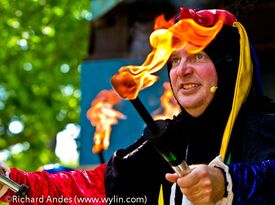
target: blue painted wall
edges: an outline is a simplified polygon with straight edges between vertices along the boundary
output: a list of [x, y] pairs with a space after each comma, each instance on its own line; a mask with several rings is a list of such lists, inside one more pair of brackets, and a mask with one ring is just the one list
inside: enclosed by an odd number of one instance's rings
[[[139, 65], [143, 63], [143, 60], [139, 60], [135, 59], [131, 60], [127, 59], [110, 59], [108, 60], [96, 60], [84, 62], [81, 67], [81, 91], [82, 95], [81, 102], [81, 111], [80, 122], [81, 126], [80, 143], [79, 152], [80, 150], [80, 166], [91, 165], [96, 165], [100, 163], [98, 155], [92, 153], [93, 139], [95, 128], [91, 126], [90, 121], [86, 118], [86, 113], [90, 106], [92, 101], [101, 90], [106, 89], [111, 89], [110, 79], [117, 71], [121, 66], [128, 65]], [[126, 147], [138, 139], [142, 132], [145, 125], [141, 118], [130, 102], [127, 100], [122, 100], [120, 105], [116, 106], [115, 108], [124, 114], [128, 118], [125, 120], [119, 120], [119, 124], [112, 126], [111, 142], [108, 150], [103, 153], [105, 160], [108, 160], [115, 150]], [[166, 69], [163, 69], [156, 74], [161, 77], [154, 85], [140, 92], [139, 97], [147, 109], [151, 113], [160, 107], [160, 97], [164, 91], [163, 84], [167, 79], [167, 73]]]

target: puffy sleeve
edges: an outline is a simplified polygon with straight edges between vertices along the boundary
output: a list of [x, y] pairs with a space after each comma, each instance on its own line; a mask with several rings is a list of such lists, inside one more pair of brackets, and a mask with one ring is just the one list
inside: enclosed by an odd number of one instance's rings
[[233, 184], [234, 204], [275, 204], [275, 191], [274, 187], [275, 183], [275, 113], [258, 113], [249, 117], [249, 120], [247, 120], [245, 126], [248, 129], [245, 129], [243, 141], [243, 150], [241, 162], [234, 162], [229, 165]]
[[253, 205], [264, 204], [275, 204], [275, 191], [274, 187], [275, 183], [275, 160], [265, 160], [261, 162], [234, 163], [229, 165], [231, 177], [232, 177], [234, 198], [233, 204], [249, 204]]
[[[160, 185], [161, 173], [161, 169], [159, 164], [162, 160], [159, 156], [150, 145], [142, 138], [137, 141], [137, 142], [125, 149], [118, 150], [112, 157], [107, 164], [106, 171], [105, 185], [106, 189], [106, 195], [109, 197], [117, 196], [122, 198], [125, 200], [129, 197], [137, 197], [143, 200], [142, 204], [155, 204], [158, 198], [159, 191]], [[147, 194], [150, 193], [150, 196]]]
[[99, 205], [108, 204], [103, 200], [105, 200], [104, 175], [106, 164], [102, 164], [94, 169], [86, 171], [84, 170], [79, 170], [67, 172], [59, 172], [55, 174], [51, 174], [47, 172], [43, 171], [35, 172], [28, 173], [11, 167], [11, 171], [9, 175], [10, 178], [19, 184], [24, 184], [29, 186], [29, 190], [27, 196], [21, 198], [17, 197], [10, 189], [4, 196], [2, 196], [1, 200], [10, 204], [79, 204], [94, 204]]

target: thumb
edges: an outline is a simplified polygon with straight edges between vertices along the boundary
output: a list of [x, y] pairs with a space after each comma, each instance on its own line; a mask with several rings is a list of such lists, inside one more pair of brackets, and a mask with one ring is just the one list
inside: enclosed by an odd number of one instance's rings
[[169, 182], [176, 183], [176, 182], [179, 177], [176, 173], [167, 173], [165, 176], [165, 177]]

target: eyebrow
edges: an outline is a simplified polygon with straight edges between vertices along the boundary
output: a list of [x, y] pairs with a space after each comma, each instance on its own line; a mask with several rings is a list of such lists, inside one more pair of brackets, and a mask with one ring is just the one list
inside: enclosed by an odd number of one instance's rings
[[173, 51], [170, 56], [171, 57], [178, 55], [179, 55], [180, 52], [178, 51]]

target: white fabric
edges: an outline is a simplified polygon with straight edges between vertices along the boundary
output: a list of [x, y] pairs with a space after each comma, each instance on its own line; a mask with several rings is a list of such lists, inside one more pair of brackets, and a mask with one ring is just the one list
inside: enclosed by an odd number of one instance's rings
[[229, 173], [229, 167], [225, 164], [224, 163], [221, 156], [217, 156], [216, 158], [212, 160], [209, 164], [209, 166], [214, 167], [218, 167], [224, 170], [226, 177], [227, 185], [226, 189], [227, 193], [227, 197], [223, 197], [221, 200], [216, 203], [216, 205], [231, 205], [233, 201], [233, 197], [234, 197], [232, 190], [233, 185], [231, 177]]
[[172, 187], [171, 185], [170, 199], [170, 203], [168, 204], [172, 205], [175, 205], [175, 201], [176, 187], [176, 183], [173, 183]]
[[183, 193], [182, 201], [182, 205], [192, 205], [192, 203], [188, 200], [184, 194]]
[[[175, 205], [175, 201], [176, 189], [176, 183], [173, 183], [172, 187], [171, 185], [170, 201], [169, 205]], [[182, 201], [181, 205], [192, 205], [192, 203], [188, 200], [184, 194], [183, 194], [182, 199]]]

